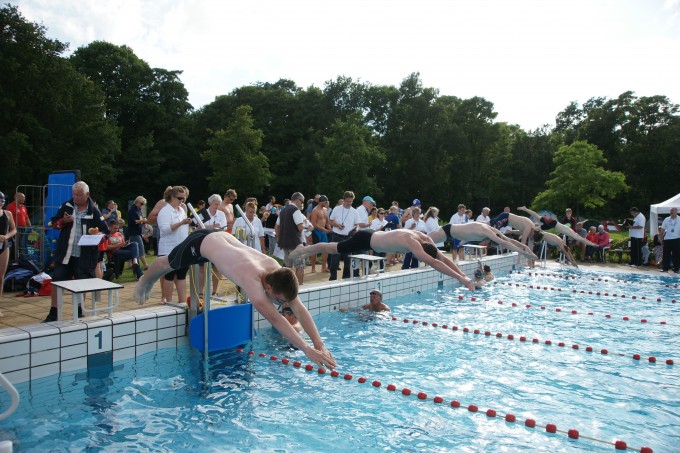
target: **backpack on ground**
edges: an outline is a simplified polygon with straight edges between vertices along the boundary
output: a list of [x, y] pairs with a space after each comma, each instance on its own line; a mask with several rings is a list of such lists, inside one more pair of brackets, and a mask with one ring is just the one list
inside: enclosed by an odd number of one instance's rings
[[52, 279], [47, 273], [41, 273], [30, 278], [26, 285], [26, 294], [32, 296], [47, 296], [51, 295], [51, 291], [52, 285], [51, 286]]

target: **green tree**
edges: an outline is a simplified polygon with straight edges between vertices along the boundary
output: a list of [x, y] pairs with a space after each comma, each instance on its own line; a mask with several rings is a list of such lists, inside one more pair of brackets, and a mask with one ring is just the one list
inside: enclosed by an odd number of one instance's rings
[[93, 194], [97, 194], [114, 179], [112, 161], [120, 151], [120, 132], [114, 121], [105, 116], [103, 94], [95, 85], [77, 72], [69, 62], [60, 56], [67, 49], [67, 45], [45, 37], [45, 27], [24, 20], [15, 6], [7, 5], [0, 8], [0, 64], [3, 69], [0, 73], [0, 153], [4, 161], [0, 168], [0, 178], [5, 190], [13, 190], [16, 185], [42, 185], [46, 183], [48, 174], [57, 169], [80, 169]]
[[379, 148], [373, 144], [373, 138], [371, 130], [364, 124], [364, 120], [360, 112], [356, 112], [347, 116], [346, 120], [337, 119], [331, 127], [328, 134], [325, 138], [321, 154], [318, 159], [325, 164], [319, 169], [320, 176], [318, 186], [319, 192], [327, 194], [331, 200], [340, 198], [345, 190], [353, 190], [358, 197], [362, 194], [370, 194], [375, 198], [380, 198], [382, 194], [375, 171], [384, 163], [385, 157]]
[[[146, 62], [138, 57], [131, 48], [102, 41], [96, 41], [76, 50], [70, 59], [77, 69], [102, 89], [106, 97], [106, 117], [115, 119], [122, 130], [122, 154], [113, 161], [117, 183], [107, 191], [107, 197], [117, 197], [130, 200], [144, 192], [149, 196], [154, 193], [158, 196], [166, 185], [187, 184], [204, 179], [205, 170], [196, 166], [195, 149], [191, 136], [192, 128], [189, 112], [192, 108], [188, 101], [188, 93], [179, 79], [181, 71], [172, 71], [150, 67]], [[149, 175], [157, 176], [149, 179]]]
[[554, 157], [555, 170], [551, 174], [551, 179], [546, 182], [547, 189], [536, 196], [532, 203], [533, 209], [540, 209], [557, 206], [575, 206], [576, 216], [580, 205], [589, 209], [599, 208], [605, 205], [606, 201], [612, 199], [618, 194], [628, 189], [623, 173], [606, 170], [600, 165], [607, 164], [602, 151], [595, 146], [583, 141], [577, 141], [570, 145], [564, 145], [557, 150]]
[[262, 192], [269, 185], [271, 177], [268, 165], [268, 159], [261, 151], [263, 135], [262, 131], [253, 128], [252, 110], [250, 106], [241, 106], [237, 108], [231, 123], [225, 129], [214, 132], [213, 137], [207, 141], [209, 148], [202, 154], [212, 172], [208, 179], [210, 188], [223, 191], [225, 187], [235, 187], [240, 192], [249, 194]]
[[585, 140], [601, 149], [610, 169], [623, 172], [630, 187], [629, 191], [621, 193], [607, 204], [605, 210], [610, 213], [625, 211], [632, 205], [643, 205], [655, 200], [661, 200], [671, 195], [659, 181], [671, 181], [675, 179], [673, 175], [680, 172], [680, 164], [674, 157], [677, 147], [680, 118], [678, 114], [680, 107], [664, 96], [636, 97], [632, 91], [626, 91], [613, 100], [600, 97], [591, 98], [580, 108], [573, 103], [560, 113], [555, 131], [564, 138], [564, 144], [570, 144], [572, 140]]
[[559, 134], [551, 133], [546, 127], [527, 132], [516, 125], [508, 125], [501, 122], [499, 130], [499, 138], [492, 146], [485, 164], [485, 168], [488, 173], [488, 187], [491, 204], [495, 212], [506, 206], [514, 207], [527, 204], [540, 192], [544, 189], [549, 175], [547, 170], [553, 165], [553, 151], [561, 145]]

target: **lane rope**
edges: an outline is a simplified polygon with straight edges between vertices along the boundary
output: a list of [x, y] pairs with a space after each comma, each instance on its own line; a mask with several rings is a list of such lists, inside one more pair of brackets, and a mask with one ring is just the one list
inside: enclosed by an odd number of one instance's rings
[[[538, 284], [523, 284], [507, 282], [499, 282], [494, 279], [494, 285], [503, 285], [511, 287], [521, 287], [529, 289], [537, 290], [552, 291], [568, 293], [576, 293], [593, 295], [607, 297], [613, 297], [628, 298], [634, 300], [648, 300], [653, 301], [652, 297], [648, 298], [645, 296], [638, 297], [637, 295], [627, 296], [624, 294], [619, 294], [614, 292], [610, 293], [609, 292], [580, 290], [574, 289], [570, 291], [562, 288], [549, 286], [545, 286]], [[676, 304], [677, 299], [665, 300], [674, 304]], [[663, 298], [657, 297], [655, 302], [663, 302]]]
[[[585, 313], [589, 316], [602, 316], [606, 319], [616, 319], [618, 318], [613, 318], [611, 314], [597, 315], [593, 312], [580, 312], [574, 309], [564, 309], [561, 307], [555, 307], [554, 311], [548, 311], [547, 306], [543, 305], [539, 305], [535, 306], [531, 304], [526, 304], [522, 305], [515, 302], [507, 303], [502, 300], [498, 300], [496, 304], [501, 305], [529, 309], [533, 308], [538, 309], [545, 310], [543, 311], [576, 315], [582, 315]], [[640, 319], [640, 323], [648, 325], [652, 325], [647, 318]], [[631, 316], [623, 316], [620, 318], [624, 321], [630, 321]], [[481, 300], [475, 297], [471, 297], [467, 299], [473, 302]], [[660, 321], [658, 325], [668, 325], [667, 321]], [[485, 298], [480, 301], [491, 303], [491, 299]], [[464, 296], [459, 295], [457, 300], [466, 300]]]
[[[592, 277], [577, 276], [569, 275], [565, 275], [554, 273], [541, 272], [537, 272], [514, 270], [510, 270], [509, 273], [533, 275], [534, 276], [542, 276], [551, 277], [569, 280], [584, 279], [588, 279], [592, 281], [607, 282], [630, 284], [639, 284], [641, 285], [646, 283], [649, 284], [649, 282], [645, 282], [639, 281], [636, 282], [627, 280], [615, 279], [611, 279], [599, 277], [598, 278]], [[671, 284], [662, 284], [667, 288], [678, 288], [678, 284], [669, 285]]]
[[[613, 446], [618, 451], [631, 451], [643, 453], [653, 453], [653, 449], [647, 445], [636, 449], [628, 446], [627, 442], [621, 440], [609, 441], [589, 436], [582, 435], [579, 430], [573, 428], [566, 430], [557, 428], [555, 423], [538, 423], [535, 419], [529, 418], [523, 420], [511, 413], [499, 411], [490, 408], [485, 411], [480, 411], [479, 406], [472, 403], [465, 406], [458, 400], [445, 401], [444, 397], [437, 395], [433, 397], [429, 396], [424, 392], [415, 392], [406, 386], [398, 392], [405, 397], [416, 396], [419, 401], [431, 401], [435, 404], [454, 409], [462, 408], [467, 410], [469, 414], [484, 414], [487, 420], [502, 419], [507, 423], [521, 423], [528, 428], [539, 428], [550, 434], [565, 434], [569, 439], [576, 440], [581, 439]], [[268, 356], [264, 353], [257, 354], [252, 349], [246, 354], [258, 358], [269, 359], [269, 363], [279, 363], [283, 365], [292, 364], [294, 368], [306, 371], [310, 373], [316, 371], [316, 375], [320, 377], [326, 375], [328, 371], [323, 367], [316, 367], [311, 364], [304, 365], [299, 361], [293, 361], [285, 357], [279, 360], [279, 357], [274, 355]], [[389, 393], [396, 394], [398, 389], [395, 384], [389, 384], [385, 387], [380, 380], [374, 380], [361, 376], [356, 379], [349, 373], [342, 374], [337, 370], [331, 370], [329, 374], [334, 378], [342, 377], [345, 381], [360, 384], [364, 384], [370, 381], [372, 387], [380, 390], [384, 389]], [[245, 349], [237, 349], [237, 353], [245, 353]]]
[[[460, 328], [453, 324], [450, 331], [461, 331], [464, 333], [472, 333], [475, 335], [482, 335], [499, 339], [505, 338], [512, 341], [516, 338], [522, 343], [543, 344], [547, 346], [556, 345], [563, 348], [567, 346], [565, 342], [554, 342], [551, 340], [541, 340], [537, 338], [528, 339], [526, 336], [517, 336], [513, 334], [504, 334], [499, 332], [495, 334], [488, 330], [482, 332], [481, 329], [473, 329], [466, 327]], [[639, 353], [629, 354], [616, 352], [603, 348], [599, 350], [591, 346], [587, 346], [583, 348], [578, 344], [570, 344], [571, 351], [578, 351], [582, 350], [589, 353], [598, 352], [602, 355], [613, 355], [622, 357], [626, 357], [630, 356], [634, 361], [639, 362], [644, 359]], [[411, 320], [405, 317], [401, 323], [409, 325], [419, 325], [426, 326], [430, 325], [435, 328], [441, 326], [442, 329], [449, 329], [448, 324], [432, 323], [425, 321], [420, 321], [416, 319]], [[664, 360], [650, 355], [646, 359], [649, 363], [654, 364], [660, 360], [669, 366], [674, 366], [674, 360], [670, 358]], [[397, 317], [392, 316], [392, 321], [399, 321]]]

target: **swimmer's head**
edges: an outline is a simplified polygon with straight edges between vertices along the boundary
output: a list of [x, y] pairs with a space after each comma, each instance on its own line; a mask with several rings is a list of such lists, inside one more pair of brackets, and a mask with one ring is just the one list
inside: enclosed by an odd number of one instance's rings
[[294, 324], [298, 321], [294, 313], [290, 307], [285, 307], [281, 310], [281, 314], [287, 319], [290, 324]]
[[298, 281], [292, 269], [288, 268], [280, 268], [266, 275], [265, 280], [272, 288], [273, 292], [283, 295], [287, 302], [289, 302], [296, 298], [298, 294]]
[[484, 273], [490, 273], [491, 271], [491, 270], [490, 266], [486, 265], [483, 266]]
[[541, 230], [537, 229], [535, 231], [534, 229], [534, 234], [533, 236], [534, 242], [540, 242], [542, 239], [543, 241], [543, 233]]
[[475, 269], [474, 275], [476, 279], [481, 279], [483, 278], [483, 274], [482, 270], [478, 269], [476, 271]]
[[433, 258], [437, 258], [439, 252], [437, 248], [433, 243], [429, 242], [423, 242], [422, 245], [424, 251]]

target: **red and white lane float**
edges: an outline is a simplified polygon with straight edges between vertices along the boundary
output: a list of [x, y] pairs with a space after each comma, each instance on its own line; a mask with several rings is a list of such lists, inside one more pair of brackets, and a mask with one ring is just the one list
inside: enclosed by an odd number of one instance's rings
[[[418, 401], [430, 401], [439, 406], [463, 411], [467, 408], [467, 413], [471, 416], [484, 416], [488, 421], [500, 419], [510, 424], [522, 424], [528, 428], [539, 428], [550, 434], [565, 434], [569, 439], [576, 440], [581, 439], [613, 446], [615, 450], [620, 451], [630, 450], [642, 453], [653, 453], [653, 448], [646, 446], [636, 449], [630, 448], [626, 442], [622, 440], [609, 441], [593, 437], [582, 435], [579, 430], [573, 428], [567, 429], [560, 429], [556, 423], [539, 423], [535, 419], [529, 418], [523, 420], [511, 413], [504, 412], [489, 408], [485, 410], [480, 410], [478, 405], [471, 403], [465, 405], [456, 399], [446, 400], [443, 396], [437, 395], [433, 397], [424, 392], [417, 392], [405, 387], [400, 390], [395, 384], [385, 385], [380, 381], [361, 376], [355, 379], [351, 373], [342, 373], [337, 370], [331, 370], [330, 374], [325, 368], [307, 364], [303, 366], [300, 361], [292, 361], [293, 367], [310, 372], [316, 371], [316, 375], [321, 377], [329, 374], [333, 378], [341, 378], [345, 381], [363, 384], [370, 382], [370, 386], [377, 389], [383, 389], [390, 393], [396, 394], [398, 389], [401, 395], [408, 398], [414, 395]], [[286, 365], [290, 364], [291, 360], [287, 358], [280, 359], [272, 354], [269, 358], [270, 363], [274, 362]], [[259, 353], [258, 357], [267, 358], [267, 354]], [[248, 354], [255, 357], [255, 352], [251, 350]], [[240, 353], [244, 353], [244, 349], [236, 349]]]
[[[635, 282], [626, 280], [616, 279], [612, 279], [605, 277], [591, 277], [583, 276], [565, 275], [554, 273], [542, 272], [522, 271], [512, 270], [508, 272], [511, 274], [525, 274], [529, 275], [538, 276], [553, 277], [568, 280], [575, 280], [584, 279], [592, 281], [607, 282], [630, 284], [645, 284], [646, 282], [639, 281]], [[661, 284], [668, 288], [679, 288], [678, 284]]]
[[[663, 299], [659, 297], [649, 297], [645, 296], [620, 294], [618, 292], [583, 290], [572, 289], [572, 290], [556, 287], [539, 285], [540, 284], [523, 284], [508, 282], [502, 282], [494, 281], [494, 285], [504, 285], [510, 287], [521, 287], [536, 290], [551, 291], [556, 292], [584, 294], [615, 298], [619, 297], [624, 299], [627, 298], [634, 300], [638, 299], [643, 300], [656, 300], [656, 302], [663, 302]], [[665, 300], [674, 304], [678, 301], [676, 299]]]
[[[549, 339], [543, 340], [536, 338], [529, 338], [525, 336], [520, 336], [513, 334], [504, 334], [499, 332], [494, 334], [489, 330], [482, 331], [481, 329], [465, 327], [461, 327], [454, 325], [449, 330], [456, 332], [461, 331], [464, 333], [472, 333], [476, 335], [482, 334], [487, 337], [493, 336], [499, 339], [505, 338], [512, 341], [516, 339], [523, 343], [542, 344], [549, 346], [555, 344], [559, 347], [567, 347], [566, 343], [562, 341], [555, 342]], [[630, 357], [637, 362], [642, 361], [644, 356], [637, 353], [629, 354], [618, 352], [610, 351], [604, 348], [598, 348], [591, 346], [582, 347], [580, 344], [572, 344], [568, 347], [575, 351], [582, 350], [588, 353], [598, 352], [602, 355], [612, 355], [624, 357]], [[436, 328], [440, 326], [443, 329], [449, 329], [449, 325], [444, 323], [433, 322], [405, 319], [401, 320], [403, 324], [414, 325], [420, 324], [424, 326], [430, 325]], [[674, 366], [674, 360], [670, 358], [662, 359], [650, 355], [645, 359], [650, 363], [654, 364], [660, 361], [670, 366]], [[392, 321], [400, 321], [395, 317], [391, 317]]]
[[[586, 311], [580, 312], [574, 309], [565, 309], [557, 306], [554, 310], [555, 313], [561, 313], [575, 315], [602, 316], [607, 319], [619, 319], [617, 318], [613, 318], [611, 314], [599, 315], [590, 311]], [[497, 305], [509, 306], [514, 308], [537, 309], [548, 311], [547, 306], [543, 305], [522, 304], [514, 302], [508, 302], [501, 300], [497, 300]], [[471, 297], [467, 299], [473, 302], [477, 301], [492, 302], [490, 299], [479, 299], [475, 297]], [[649, 325], [651, 324], [647, 318], [640, 319], [640, 323]], [[620, 319], [624, 321], [630, 321], [632, 316], [622, 316]], [[466, 300], [466, 299], [463, 295], [458, 296], [458, 300]], [[660, 321], [659, 325], [668, 325], [666, 321]]]

